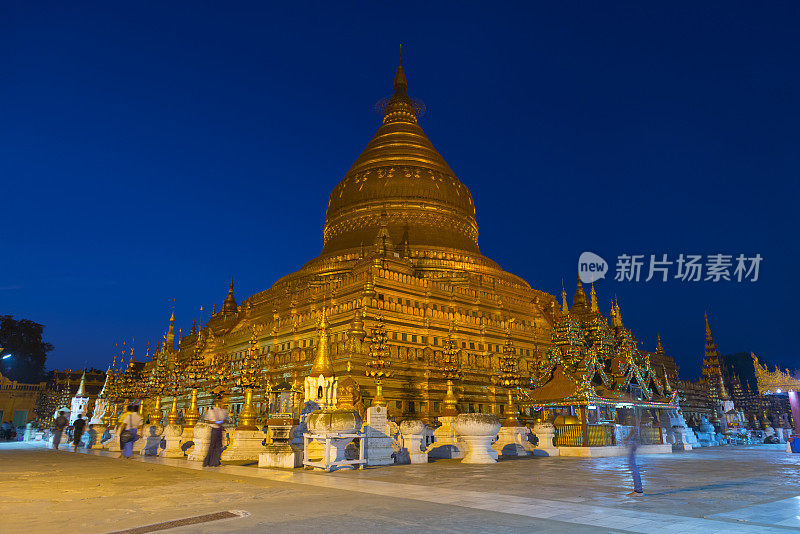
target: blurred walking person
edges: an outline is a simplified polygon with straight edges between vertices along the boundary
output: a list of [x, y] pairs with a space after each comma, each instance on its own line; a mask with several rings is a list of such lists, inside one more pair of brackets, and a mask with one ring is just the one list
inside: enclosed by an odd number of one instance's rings
[[133, 452], [133, 447], [134, 443], [138, 438], [138, 428], [142, 425], [143, 421], [137, 410], [137, 405], [129, 405], [124, 413], [120, 416], [117, 435], [119, 436], [122, 453], [121, 457], [131, 459]]
[[205, 419], [211, 427], [210, 439], [207, 453], [203, 461], [203, 467], [217, 467], [221, 465], [222, 443], [222, 427], [228, 415], [227, 411], [219, 406], [221, 397], [217, 396], [214, 405], [207, 411]]
[[82, 418], [82, 414], [78, 414], [77, 418], [73, 424], [73, 450], [76, 451], [81, 442], [81, 439], [85, 429], [86, 420]]
[[633, 484], [634, 488], [632, 492], [627, 495], [632, 496], [640, 496], [644, 494], [640, 473], [636, 460], [636, 452], [640, 444], [639, 427], [633, 428], [627, 439], [628, 453], [627, 457], [633, 480]]
[[53, 448], [58, 450], [62, 437], [63, 432], [68, 423], [67, 418], [59, 411], [58, 414], [55, 418], [54, 422], [54, 426], [52, 438]]

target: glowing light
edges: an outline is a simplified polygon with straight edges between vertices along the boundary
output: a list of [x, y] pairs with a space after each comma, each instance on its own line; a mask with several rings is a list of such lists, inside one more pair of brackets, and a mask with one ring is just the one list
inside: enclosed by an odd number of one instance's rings
[[8, 354], [6, 355], [5, 355], [1, 358], [4, 360], [11, 357], [12, 355], [13, 354]]
[[781, 389], [776, 389], [776, 393], [780, 394], [781, 393], [782, 393]]

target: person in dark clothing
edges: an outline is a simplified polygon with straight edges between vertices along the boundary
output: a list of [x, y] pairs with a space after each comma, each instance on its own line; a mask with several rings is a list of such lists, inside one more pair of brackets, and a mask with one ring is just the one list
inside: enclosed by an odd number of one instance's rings
[[59, 447], [64, 429], [67, 426], [68, 422], [67, 418], [62, 413], [58, 413], [58, 415], [55, 419], [54, 423], [54, 427], [52, 439], [53, 446], [56, 451]]
[[73, 450], [76, 451], [81, 441], [81, 438], [85, 430], [86, 420], [82, 418], [81, 414], [78, 414], [77, 418], [73, 424]]
[[203, 467], [217, 467], [221, 465], [221, 457], [223, 446], [222, 442], [223, 424], [227, 418], [228, 412], [224, 409], [218, 406], [220, 399], [218, 396], [213, 407], [208, 410], [205, 417], [211, 428], [210, 440], [207, 453], [203, 461]]

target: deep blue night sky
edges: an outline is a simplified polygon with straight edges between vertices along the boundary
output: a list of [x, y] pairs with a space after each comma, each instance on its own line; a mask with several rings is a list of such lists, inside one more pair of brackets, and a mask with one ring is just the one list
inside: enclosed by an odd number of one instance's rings
[[758, 282], [616, 282], [610, 277], [595, 284], [603, 311], [617, 294], [625, 321], [650, 350], [658, 332], [687, 377], [698, 374], [704, 339], [703, 312], [707, 309], [721, 352], [755, 351], [766, 360], [797, 366], [796, 299], [800, 103], [800, 3], [744, 3], [516, 3], [493, 9], [486, 3], [324, 3], [274, 7], [213, 2], [57, 3], [6, 2], [0, 10], [0, 103], [0, 174], [3, 183], [0, 312], [41, 322], [54, 349], [48, 368], [106, 367], [116, 343], [135, 336], [138, 356], [161, 339], [174, 301], [179, 326], [186, 332], [201, 306], [220, 305], [233, 275], [238, 299], [264, 289], [320, 252], [327, 197], [379, 126], [374, 103], [389, 94], [401, 41], [410, 94], [428, 105], [421, 126], [475, 198], [482, 252], [542, 290], [559, 294], [564, 279], [571, 298], [579, 253], [591, 249], [613, 264], [619, 254], [760, 254], [764, 257]]

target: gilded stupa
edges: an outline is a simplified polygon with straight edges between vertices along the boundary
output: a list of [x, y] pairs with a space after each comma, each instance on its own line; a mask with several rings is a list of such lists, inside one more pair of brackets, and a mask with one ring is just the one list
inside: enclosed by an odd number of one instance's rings
[[367, 375], [372, 330], [380, 323], [387, 336], [387, 361], [391, 363], [392, 376], [383, 380], [383, 393], [391, 416], [431, 418], [441, 414], [447, 384], [442, 372], [444, 347], [455, 350], [462, 377], [456, 387], [462, 411], [502, 412], [506, 397], [498, 383], [504, 345], [512, 348], [518, 359], [515, 370], [525, 380], [538, 351], [550, 346], [553, 314], [557, 312], [556, 297], [533, 289], [524, 279], [502, 270], [498, 264], [480, 253], [473, 197], [426, 136], [407, 90], [407, 80], [401, 63], [394, 74], [394, 92], [385, 107], [381, 124], [369, 143], [330, 194], [323, 233], [324, 243], [321, 253], [296, 272], [280, 278], [272, 287], [236, 303], [233, 281], [220, 311], [216, 309], [204, 327], [182, 338], [176, 348], [164, 345], [178, 362], [187, 361], [199, 352], [210, 362], [215, 354], [224, 353], [237, 362], [248, 353], [254, 325], [259, 329], [258, 349], [265, 358], [265, 385], [290, 384], [299, 392], [315, 358], [319, 336], [317, 330], [324, 308], [327, 316], [330, 360], [337, 378], [353, 377], [367, 403], [375, 396], [375, 384]]

